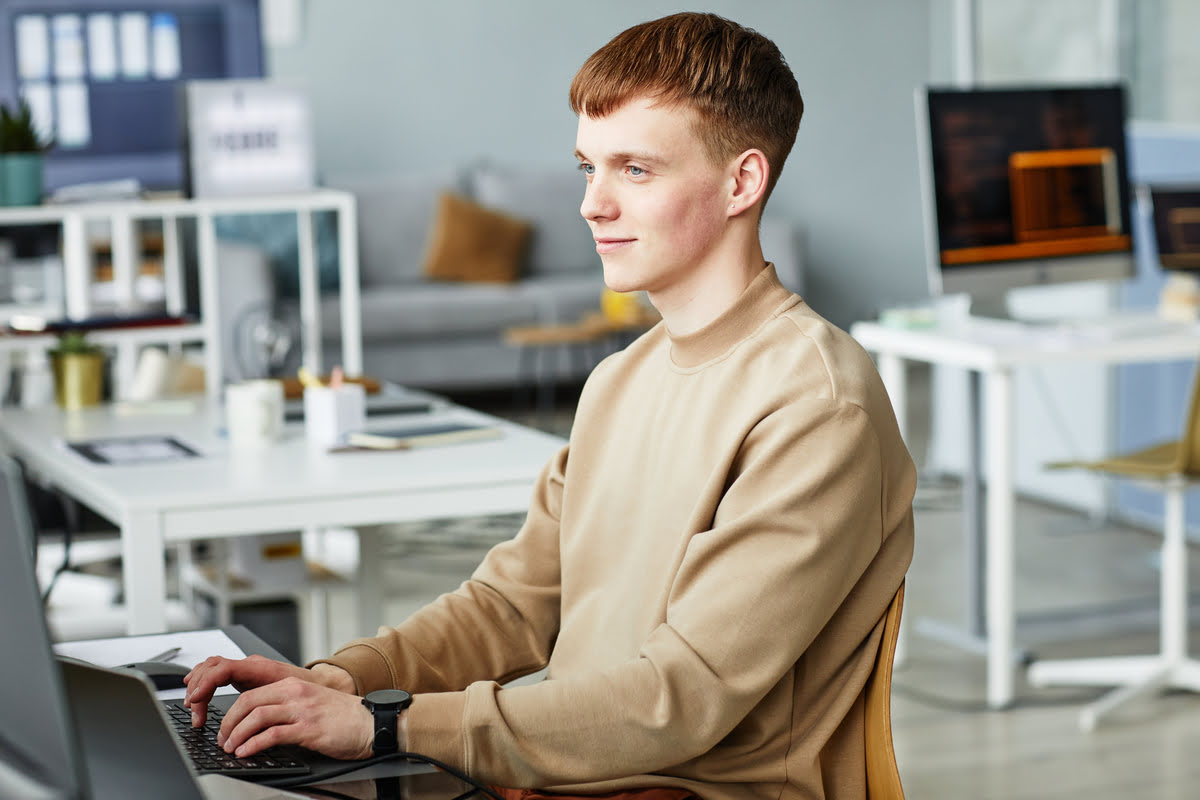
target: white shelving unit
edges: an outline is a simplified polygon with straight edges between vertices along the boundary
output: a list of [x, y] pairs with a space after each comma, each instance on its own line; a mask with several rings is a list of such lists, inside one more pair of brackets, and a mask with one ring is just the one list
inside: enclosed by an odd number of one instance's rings
[[[110, 231], [116, 313], [139, 311], [135, 288], [138, 270], [137, 223], [144, 220], [161, 220], [163, 232], [163, 267], [166, 310], [169, 315], [182, 315], [185, 309], [180, 221], [189, 218], [196, 222], [200, 293], [200, 322], [192, 324], [97, 330], [90, 334], [95, 341], [113, 346], [117, 349], [116, 394], [120, 399], [132, 380], [139, 348], [148, 344], [203, 343], [207, 394], [214, 399], [220, 397], [222, 369], [219, 318], [213, 311], [218, 305], [218, 257], [214, 218], [219, 215], [291, 212], [297, 214], [303, 365], [320, 373], [321, 330], [314, 213], [334, 210], [338, 218], [342, 361], [348, 376], [362, 373], [362, 355], [355, 196], [347, 192], [322, 189], [305, 193], [240, 197], [192, 199], [156, 199], [0, 208], [0, 227], [57, 223], [62, 229], [63, 294], [59, 317], [81, 322], [93, 317], [92, 294], [93, 266], [87, 235], [89, 223], [106, 223]], [[0, 337], [0, 352], [43, 350], [53, 342], [52, 335]]]

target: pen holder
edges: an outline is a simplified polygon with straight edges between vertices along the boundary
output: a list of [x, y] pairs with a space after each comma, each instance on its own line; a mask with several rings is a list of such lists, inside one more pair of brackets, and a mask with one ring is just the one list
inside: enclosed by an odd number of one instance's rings
[[358, 383], [347, 383], [338, 387], [322, 386], [304, 388], [303, 397], [306, 437], [311, 446], [327, 448], [344, 443], [347, 434], [363, 428], [365, 424], [365, 393], [363, 385]]

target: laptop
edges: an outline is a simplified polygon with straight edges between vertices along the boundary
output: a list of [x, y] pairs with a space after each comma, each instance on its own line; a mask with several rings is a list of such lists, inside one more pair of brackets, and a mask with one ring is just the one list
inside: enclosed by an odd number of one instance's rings
[[177, 798], [181, 800], [299, 798], [303, 796], [214, 774], [198, 777], [166, 725], [164, 710], [147, 678], [54, 658], [33, 563], [34, 538], [19, 470], [9, 458], [0, 455], [0, 608], [4, 609], [6, 646], [0, 648], [0, 797], [34, 800], [110, 800], [143, 797]]

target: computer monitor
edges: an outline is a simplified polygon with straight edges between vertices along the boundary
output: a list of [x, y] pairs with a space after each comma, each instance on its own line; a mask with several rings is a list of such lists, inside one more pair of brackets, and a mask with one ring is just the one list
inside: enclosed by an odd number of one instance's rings
[[1149, 191], [1152, 208], [1154, 235], [1160, 264], [1164, 269], [1200, 272], [1200, 184], [1188, 186], [1152, 186]]
[[928, 270], [932, 294], [969, 293], [974, 314], [1005, 315], [1005, 292], [1018, 287], [1073, 281], [1126, 279], [1137, 274], [1131, 232], [1131, 199], [1125, 137], [1125, 96], [1120, 85], [1061, 86], [1028, 88], [919, 88], [916, 103]]
[[135, 178], [144, 188], [174, 190], [184, 186], [181, 82], [195, 79], [262, 78], [265, 72], [259, 18], [259, 0], [0, 0], [0, 101], [10, 105], [22, 97], [30, 104], [37, 125], [56, 142], [45, 159], [44, 180], [47, 192], [71, 184]]

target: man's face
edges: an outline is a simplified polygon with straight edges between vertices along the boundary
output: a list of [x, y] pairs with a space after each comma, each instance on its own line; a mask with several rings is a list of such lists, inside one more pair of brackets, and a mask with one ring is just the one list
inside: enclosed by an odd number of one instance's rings
[[691, 110], [653, 106], [648, 99], [634, 99], [601, 119], [580, 115], [575, 152], [588, 182], [581, 210], [592, 231], [603, 265], [606, 285], [618, 292], [646, 290], [653, 297], [687, 292], [688, 279], [699, 274], [708, 263], [720, 257], [716, 250], [726, 229], [728, 196], [733, 181], [726, 169], [711, 163], [693, 129], [694, 118]]

